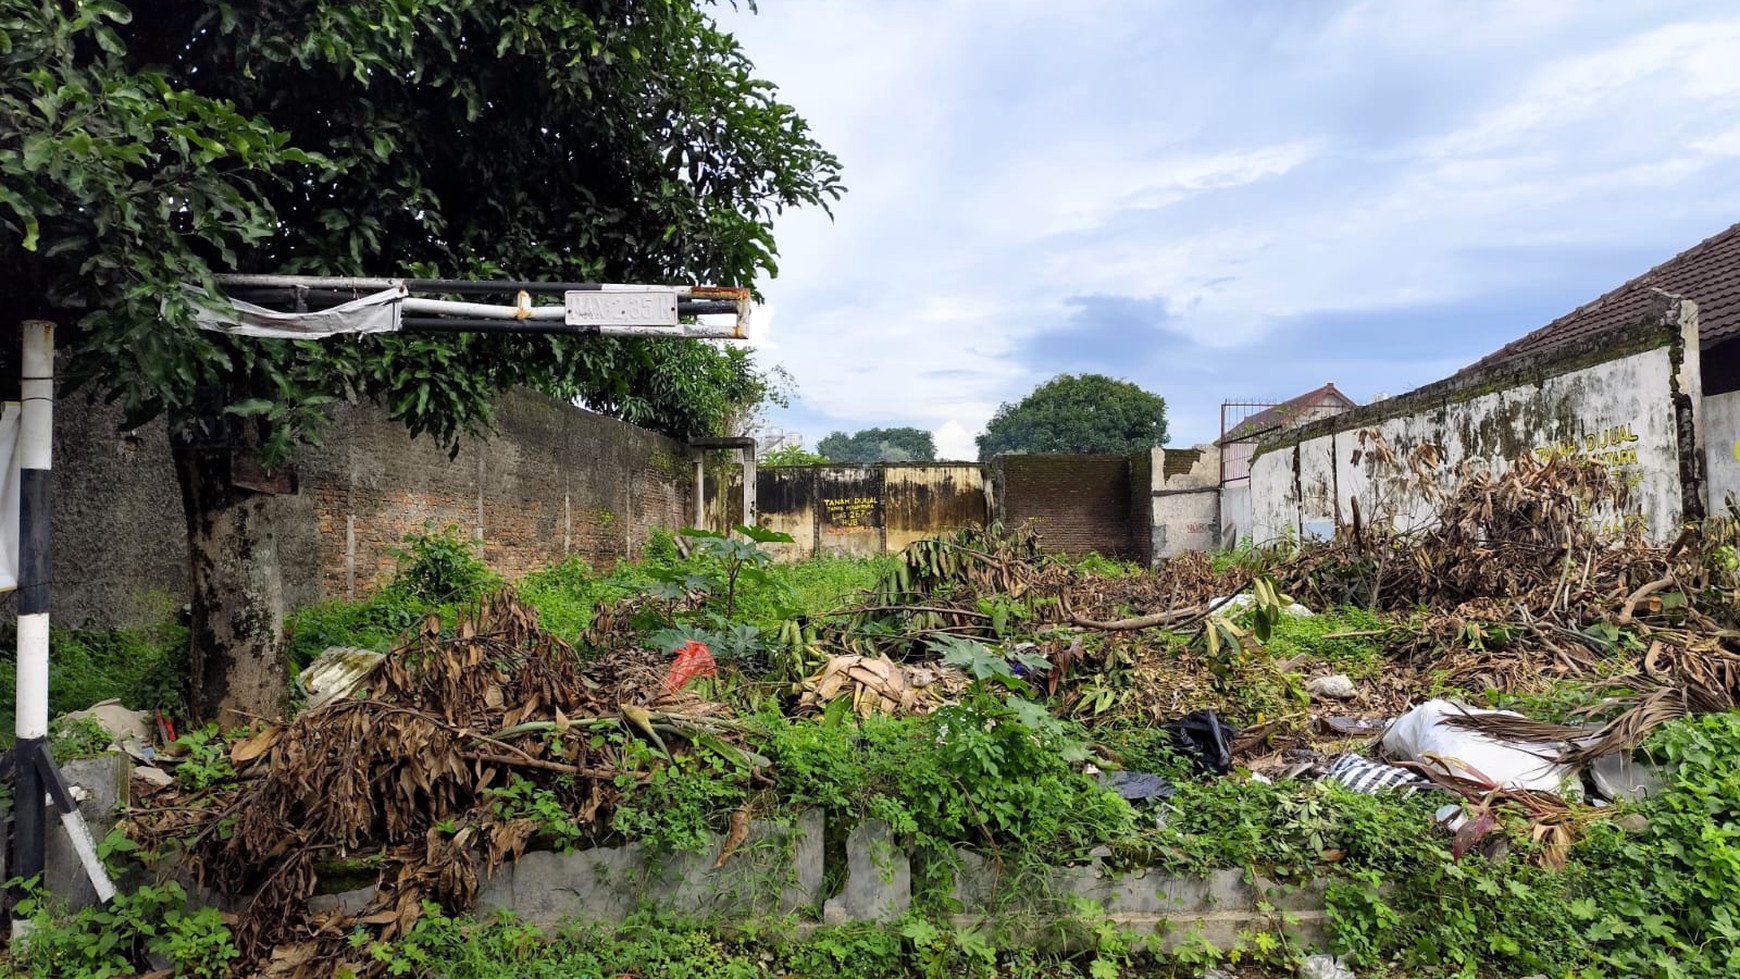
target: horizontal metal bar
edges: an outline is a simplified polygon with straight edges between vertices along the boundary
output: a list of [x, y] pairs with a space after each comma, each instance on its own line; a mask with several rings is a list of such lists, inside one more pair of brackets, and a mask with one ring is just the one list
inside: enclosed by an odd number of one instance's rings
[[525, 308], [469, 302], [427, 299], [415, 297], [410, 297], [401, 301], [401, 310], [407, 314], [422, 314], [456, 316], [497, 320], [562, 320], [565, 315], [565, 307], [557, 305], [531, 306]]
[[403, 317], [400, 328], [406, 332], [435, 333], [467, 333], [541, 335], [581, 335], [667, 337], [710, 339], [743, 339], [747, 336], [740, 326], [715, 326], [687, 324], [675, 327], [611, 326], [572, 326], [558, 320], [516, 320], [431, 317]]
[[637, 291], [674, 288], [680, 296], [702, 299], [747, 302], [750, 290], [742, 287], [674, 285], [669, 286], [651, 285], [517, 280], [406, 279], [402, 278], [298, 276], [290, 275], [221, 274], [213, 277], [219, 284], [231, 289], [277, 288], [288, 289], [370, 290], [375, 291], [402, 286], [414, 292], [433, 292], [457, 294], [557, 294], [573, 291]]
[[[277, 287], [240, 287], [230, 291], [233, 298], [268, 307], [292, 307], [300, 300], [307, 300], [310, 310], [324, 309], [357, 298], [358, 290], [311, 288], [305, 290]], [[681, 299], [678, 305], [678, 312], [680, 316], [735, 315], [740, 311], [737, 303], [727, 300], [701, 299]], [[562, 310], [563, 306], [535, 307]]]

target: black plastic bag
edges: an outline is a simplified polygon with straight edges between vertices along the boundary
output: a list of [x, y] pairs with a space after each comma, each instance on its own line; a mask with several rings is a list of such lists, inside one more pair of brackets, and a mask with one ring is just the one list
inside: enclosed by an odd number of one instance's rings
[[1163, 799], [1172, 797], [1176, 792], [1176, 788], [1158, 775], [1123, 771], [1114, 771], [1100, 775], [1100, 783], [1107, 788], [1117, 792], [1125, 800], [1134, 802], [1150, 799]]
[[1193, 712], [1165, 726], [1171, 736], [1176, 750], [1188, 757], [1201, 772], [1219, 776], [1228, 774], [1232, 763], [1232, 741], [1238, 736], [1238, 730], [1223, 724], [1216, 713], [1212, 709]]

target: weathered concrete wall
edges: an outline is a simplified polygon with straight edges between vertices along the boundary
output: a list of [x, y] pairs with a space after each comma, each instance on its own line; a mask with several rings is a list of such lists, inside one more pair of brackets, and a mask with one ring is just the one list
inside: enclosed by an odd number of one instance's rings
[[1230, 549], [1238, 547], [1244, 540], [1254, 537], [1254, 511], [1250, 483], [1248, 479], [1239, 483], [1223, 486], [1220, 495], [1220, 530], [1218, 543], [1220, 547]]
[[[1157, 450], [1131, 457], [1112, 455], [1003, 456], [984, 467], [956, 464], [908, 464], [764, 468], [758, 472], [757, 493], [760, 525], [792, 535], [794, 542], [768, 547], [782, 561], [825, 555], [858, 555], [897, 552], [916, 540], [993, 518], [1012, 526], [1032, 523], [1048, 550], [1080, 556], [1090, 552], [1145, 562], [1217, 545], [1220, 532], [1220, 450], [1210, 444], [1187, 449]], [[740, 519], [740, 473], [726, 469], [709, 471], [706, 482], [707, 526], [722, 531]]]
[[1740, 506], [1740, 391], [1704, 397], [1702, 402], [1708, 472], [1708, 500], [1712, 515], [1724, 515], [1726, 503], [1731, 497]]
[[967, 926], [1014, 912], [1038, 913], [1038, 917], [1066, 918], [1076, 902], [1091, 902], [1111, 921], [1136, 933], [1138, 946], [1164, 951], [1201, 939], [1223, 949], [1235, 946], [1242, 934], [1282, 931], [1309, 947], [1322, 941], [1328, 916], [1323, 904], [1324, 881], [1301, 887], [1286, 886], [1233, 869], [1213, 870], [1203, 876], [1177, 876], [1149, 869], [1114, 873], [1098, 865], [1051, 868], [1044, 885], [1036, 887], [1031, 880], [1013, 881], [994, 863], [968, 851], [959, 851], [952, 898], [963, 908], [956, 922]]
[[467, 440], [456, 459], [428, 439], [411, 439], [403, 428], [375, 410], [358, 408], [342, 412], [327, 444], [304, 454], [297, 464], [304, 497], [312, 502], [312, 515], [324, 596], [340, 597], [365, 594], [389, 578], [395, 562], [391, 551], [407, 533], [455, 524], [485, 543], [484, 556], [491, 566], [510, 578], [573, 555], [604, 568], [634, 555], [654, 527], [678, 528], [692, 521], [694, 461], [680, 444], [631, 425], [520, 390], [507, 396], [498, 407], [493, 438]]
[[[792, 824], [756, 821], [744, 846], [722, 866], [714, 866], [726, 840], [716, 834], [705, 853], [653, 857], [635, 845], [561, 853], [532, 852], [482, 883], [474, 913], [481, 918], [503, 912], [540, 928], [554, 929], [575, 921], [617, 925], [643, 909], [728, 923], [820, 910], [822, 924], [895, 921], [912, 907], [913, 861], [881, 822], [860, 823], [846, 836], [843, 867], [825, 867], [822, 813], [811, 811]], [[1201, 876], [1178, 876], [1153, 870], [1113, 872], [1098, 864], [1052, 868], [1038, 881], [1031, 875], [1012, 880], [997, 863], [969, 850], [957, 850], [953, 857], [956, 922], [966, 927], [994, 921], [1033, 928], [1032, 940], [1052, 945], [1072, 945], [1071, 925], [1090, 901], [1110, 920], [1135, 931], [1139, 945], [1161, 950], [1202, 939], [1228, 949], [1250, 933], [1283, 931], [1305, 944], [1317, 944], [1325, 937], [1324, 880], [1297, 888], [1250, 876], [1240, 869], [1216, 870]], [[360, 906], [369, 891], [315, 898], [327, 906]], [[837, 890], [826, 894], [830, 877]]]
[[573, 920], [618, 923], [645, 906], [673, 915], [733, 921], [760, 916], [773, 918], [822, 903], [824, 882], [823, 821], [820, 811], [810, 811], [791, 825], [759, 820], [751, 825], [750, 835], [728, 860], [716, 867], [727, 840], [717, 834], [706, 852], [653, 857], [637, 844], [564, 853], [532, 852], [481, 884], [474, 913], [481, 918], [505, 910], [534, 925], [552, 928]]
[[1662, 318], [1598, 346], [1555, 352], [1554, 358], [1493, 376], [1445, 382], [1311, 425], [1264, 444], [1252, 467], [1253, 535], [1259, 542], [1290, 536], [1324, 536], [1351, 519], [1356, 498], [1366, 519], [1389, 512], [1402, 530], [1426, 524], [1433, 507], [1399, 477], [1407, 474], [1381, 471], [1372, 455], [1357, 456], [1359, 430], [1376, 429], [1402, 459], [1424, 442], [1438, 445], [1444, 457], [1435, 477], [1443, 490], [1452, 486], [1459, 463], [1475, 460], [1501, 472], [1522, 455], [1571, 453], [1604, 461], [1632, 483], [1632, 510], [1612, 517], [1642, 526], [1659, 539], [1673, 536], [1702, 506], [1697, 327], [1695, 307], [1680, 301], [1663, 310]]
[[1193, 550], [1211, 550], [1220, 539], [1220, 450], [1212, 445], [1202, 445], [1188, 450], [1153, 449], [1152, 473], [1156, 474], [1151, 492], [1152, 558], [1160, 561]]
[[[693, 458], [674, 440], [528, 392], [514, 392], [498, 406], [493, 437], [467, 440], [455, 459], [428, 438], [415, 439], [371, 405], [340, 406], [322, 445], [302, 450], [294, 464], [298, 492], [276, 498], [279, 546], [287, 597], [293, 604], [363, 595], [381, 584], [395, 565], [391, 551], [406, 533], [453, 524], [486, 542], [485, 557], [510, 577], [573, 554], [601, 567], [633, 555], [653, 527], [677, 528], [693, 522]], [[122, 625], [156, 621], [184, 600], [186, 585], [185, 524], [162, 421], [132, 432], [119, 432], [116, 411], [70, 398], [56, 410], [54, 609], [58, 623]]]
[[[768, 545], [777, 559], [790, 561], [828, 555], [867, 555], [898, 552], [914, 541], [965, 526], [988, 522], [989, 512], [983, 472], [976, 464], [925, 464], [833, 465], [763, 468], [757, 471], [757, 507], [760, 526], [793, 535], [794, 543]], [[708, 527], [725, 530], [742, 510], [728, 502], [741, 494], [740, 471], [708, 476], [707, 485]]]

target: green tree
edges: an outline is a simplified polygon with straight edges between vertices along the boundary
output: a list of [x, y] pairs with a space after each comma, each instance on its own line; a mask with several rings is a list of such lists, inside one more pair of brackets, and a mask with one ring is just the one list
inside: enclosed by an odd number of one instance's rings
[[884, 462], [935, 462], [936, 452], [932, 433], [913, 427], [863, 429], [849, 436], [844, 431], [835, 431], [817, 443], [816, 449], [830, 461], [845, 464], [866, 464]]
[[1166, 407], [1164, 399], [1133, 384], [1096, 374], [1070, 375], [1064, 373], [1043, 384], [1017, 404], [1002, 403], [977, 441], [981, 461], [1003, 454], [1076, 453], [1136, 453], [1164, 444], [1167, 438]]
[[236, 339], [195, 329], [192, 304], [211, 301], [213, 271], [742, 283], [776, 272], [771, 220], [786, 206], [823, 205], [840, 194], [836, 163], [695, 0], [428, 0], [414, 4], [289, 0], [237, 5], [220, 0], [158, 0], [140, 19], [115, 0], [0, 0], [0, 300], [8, 314], [78, 322], [73, 373], [125, 409], [129, 426], [166, 415], [188, 519], [194, 613], [192, 703], [206, 717], [228, 708], [271, 714], [285, 698], [281, 595], [269, 498], [247, 487], [249, 470], [283, 465], [298, 445], [317, 439], [330, 404], [371, 398], [410, 429], [456, 447], [462, 434], [487, 431], [494, 397], [523, 384], [680, 436], [714, 433], [770, 389], [746, 353], [692, 341], [629, 341], [566, 337], [390, 334], [320, 343]]

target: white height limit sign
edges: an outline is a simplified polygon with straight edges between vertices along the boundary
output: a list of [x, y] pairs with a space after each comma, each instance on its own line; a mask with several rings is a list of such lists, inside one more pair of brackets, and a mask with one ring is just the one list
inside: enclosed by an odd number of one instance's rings
[[565, 323], [575, 326], [631, 326], [678, 327], [678, 292], [672, 288], [648, 287], [641, 289], [623, 289], [619, 287], [606, 290], [570, 291], [565, 294]]

